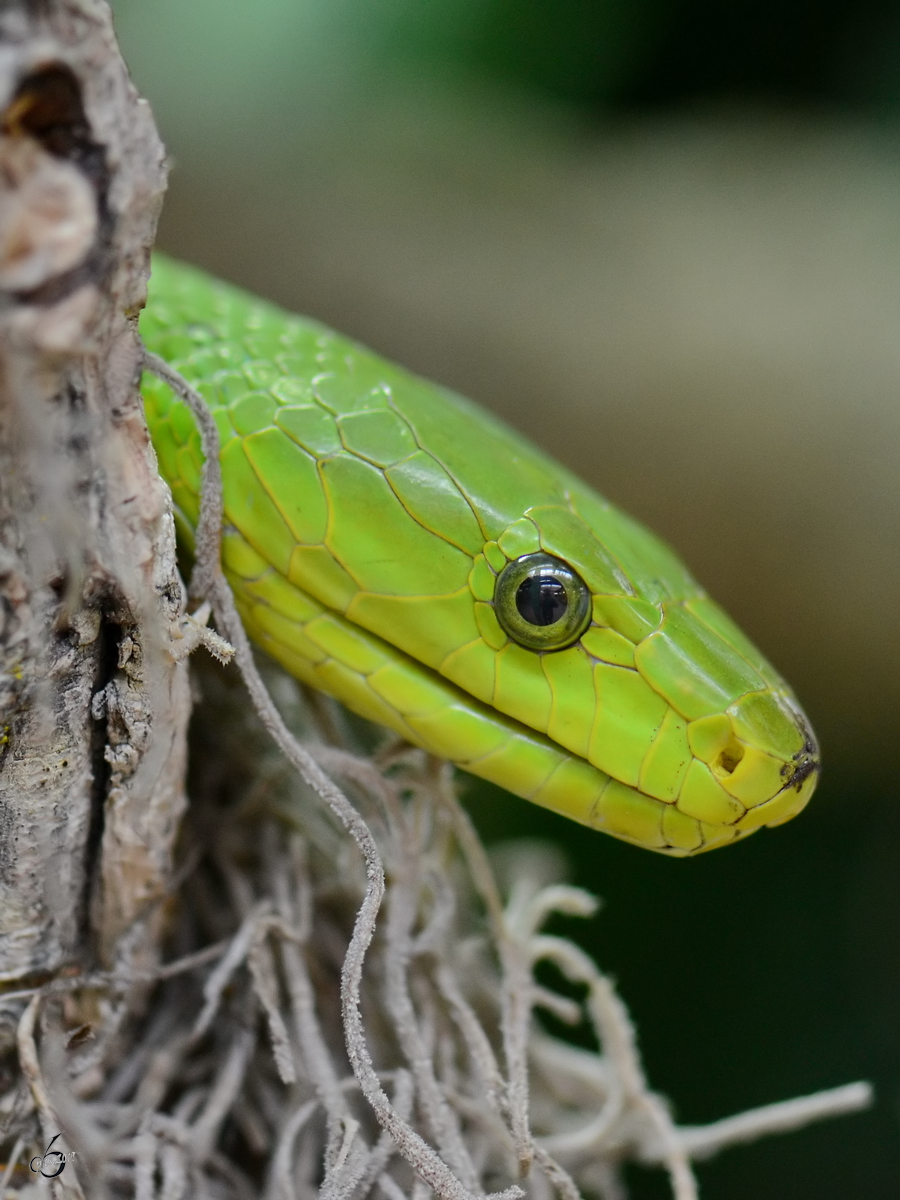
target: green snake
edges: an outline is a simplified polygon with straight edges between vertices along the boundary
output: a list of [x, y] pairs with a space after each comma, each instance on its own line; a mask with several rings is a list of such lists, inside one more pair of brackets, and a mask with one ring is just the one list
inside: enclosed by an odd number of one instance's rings
[[[192, 268], [156, 257], [140, 332], [148, 349], [166, 359], [209, 403], [220, 434], [224, 508], [222, 563], [250, 637], [297, 678], [424, 749], [537, 804], [628, 842], [675, 856], [692, 855], [784, 822], [804, 808], [818, 780], [819, 752], [808, 722], [786, 683], [663, 542], [495, 418], [459, 396], [423, 380], [311, 320], [296, 317]], [[202, 447], [190, 410], [160, 380], [145, 373], [142, 389], [152, 442], [171, 492], [180, 535], [189, 546], [199, 512]]]

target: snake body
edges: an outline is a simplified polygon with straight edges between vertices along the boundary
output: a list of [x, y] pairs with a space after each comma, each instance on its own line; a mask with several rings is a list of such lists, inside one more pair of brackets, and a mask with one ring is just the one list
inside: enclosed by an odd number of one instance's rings
[[[506, 426], [466, 400], [411, 374], [311, 320], [298, 318], [194, 269], [156, 257], [141, 331], [146, 345], [176, 368], [210, 405], [220, 433], [225, 519], [221, 558], [249, 635], [293, 675], [428, 751], [527, 799], [626, 841], [679, 857], [710, 849], [789, 819], [804, 807], [817, 781], [819, 750], [790, 688], [664, 543]], [[189, 541], [199, 513], [201, 442], [189, 411], [162, 382], [145, 374], [143, 389], [148, 423], [162, 473], [170, 486], [181, 536]]]

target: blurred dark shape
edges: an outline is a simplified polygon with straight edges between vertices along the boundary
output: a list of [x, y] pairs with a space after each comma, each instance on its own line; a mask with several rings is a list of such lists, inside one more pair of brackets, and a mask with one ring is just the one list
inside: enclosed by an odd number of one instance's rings
[[[887, 0], [703, 0], [665, 0], [657, 6], [662, 20], [661, 35], [618, 99], [627, 104], [668, 104], [705, 99], [757, 100], [838, 105], [871, 103], [880, 100], [880, 72], [872, 69], [882, 52], [886, 36], [897, 48], [900, 38], [897, 4]], [[859, 62], [870, 65], [864, 73], [853, 68]]]
[[441, 5], [405, 6], [384, 30], [392, 52], [424, 66], [430, 59], [447, 68], [482, 74], [581, 105], [590, 105], [626, 97], [654, 54], [659, 53], [668, 22], [667, 5], [654, 0], [493, 0], [475, 5], [459, 0]]
[[700, 101], [765, 101], [848, 107], [877, 105], [894, 100], [900, 81], [900, 9], [890, 0], [618, 0], [486, 0], [478, 5], [465, 0], [445, 0], [440, 4], [408, 4], [382, 9], [378, 35], [387, 56], [419, 67], [478, 73], [582, 107], [627, 110]]

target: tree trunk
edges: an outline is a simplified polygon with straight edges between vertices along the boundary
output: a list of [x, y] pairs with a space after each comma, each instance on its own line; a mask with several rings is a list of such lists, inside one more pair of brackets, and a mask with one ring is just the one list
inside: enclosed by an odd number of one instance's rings
[[116, 953], [136, 966], [153, 961], [184, 793], [185, 737], [190, 705], [185, 665], [167, 651], [183, 610], [169, 498], [158, 477], [140, 406], [137, 316], [145, 296], [151, 246], [166, 179], [165, 155], [149, 107], [135, 92], [117, 47], [105, 0], [22, 0], [2, 6], [0, 31], [0, 492], [0, 981], [37, 981], [69, 964], [78, 969], [112, 965]]

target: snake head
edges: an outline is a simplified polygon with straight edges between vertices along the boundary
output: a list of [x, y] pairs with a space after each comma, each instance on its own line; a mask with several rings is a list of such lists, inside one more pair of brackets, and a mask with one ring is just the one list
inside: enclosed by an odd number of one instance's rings
[[[285, 313], [187, 267], [155, 259], [152, 304], [141, 325], [148, 346], [174, 363], [211, 406], [219, 434], [225, 523], [221, 560], [251, 636], [307, 685], [322, 689], [405, 740], [550, 809], [631, 843], [676, 856], [695, 854], [789, 819], [805, 805], [817, 782], [819, 759], [814, 737], [789, 687], [662, 541], [505, 426], [465, 400], [427, 383], [317, 324]], [[203, 452], [191, 412], [162, 383], [147, 388], [147, 411], [157, 452], [189, 545], [198, 514]]]
[[[567, 541], [511, 560], [499, 573], [492, 604], [509, 639], [532, 652], [534, 672], [546, 677], [552, 698], [541, 731], [609, 779], [599, 792], [559, 784], [564, 772], [554, 775], [536, 799], [558, 811], [629, 842], [675, 856], [687, 856], [738, 840], [761, 827], [779, 825], [803, 810], [817, 784], [820, 754], [808, 721], [787, 684], [723, 610], [709, 598], [683, 568], [673, 568], [671, 553], [651, 534], [610, 508], [578, 532], [567, 516]], [[528, 667], [522, 649], [502, 648], [499, 654], [517, 657], [516, 685], [521, 692]], [[502, 668], [493, 701], [510, 710], [516, 695], [504, 692]], [[541, 620], [553, 622], [530, 631], [519, 628]], [[616, 575], [603, 564], [612, 561], [622, 570]], [[516, 527], [519, 549], [523, 536], [521, 521]], [[546, 508], [537, 518], [549, 526]]]

